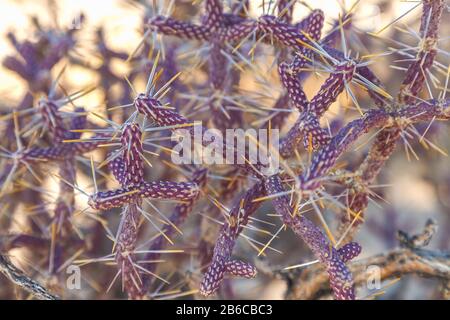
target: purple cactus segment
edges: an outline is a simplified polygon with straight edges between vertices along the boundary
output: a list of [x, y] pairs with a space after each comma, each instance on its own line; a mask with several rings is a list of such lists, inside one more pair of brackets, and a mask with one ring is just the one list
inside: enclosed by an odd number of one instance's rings
[[[368, 81], [372, 84], [384, 91], [383, 86], [381, 82], [376, 76], [369, 68], [365, 66], [366, 67], [357, 67], [357, 74], [362, 77]], [[386, 103], [386, 97], [369, 87], [367, 87], [368, 93], [370, 97], [377, 107], [381, 108], [385, 107]]]
[[52, 134], [55, 142], [60, 143], [65, 139], [66, 139], [70, 136], [70, 132], [66, 131], [62, 120], [58, 112], [58, 106], [51, 101], [41, 99], [38, 103], [38, 109], [43, 118], [45, 123], [49, 130]]
[[179, 21], [169, 17], [158, 16], [151, 18], [148, 22], [149, 27], [154, 31], [167, 35], [178, 36], [176, 37], [195, 40], [201, 40], [205, 41], [210, 39], [211, 35], [211, 30], [203, 26], [196, 25], [186, 22]]
[[[212, 261], [204, 275], [201, 283], [200, 294], [207, 296], [214, 294], [218, 289], [227, 269], [227, 263], [231, 261], [231, 256], [236, 240], [243, 228], [248, 222], [249, 217], [260, 207], [261, 203], [252, 201], [257, 198], [265, 195], [264, 183], [258, 182], [241, 197], [235, 203], [231, 210], [228, 218], [221, 228], [219, 237], [216, 242], [214, 249]], [[256, 270], [251, 266], [246, 264], [245, 270], [247, 270], [245, 277], [256, 274]]]
[[[226, 262], [225, 260], [216, 258], [210, 265], [202, 280], [200, 290], [200, 294], [205, 296], [209, 296], [215, 293], [219, 288], [224, 276], [225, 272], [225, 266]], [[216, 246], [217, 248], [217, 243]]]
[[306, 150], [318, 150], [322, 146], [326, 145], [330, 141], [331, 137], [329, 132], [325, 129], [321, 127], [318, 118], [315, 114], [307, 113], [303, 118], [304, 125], [303, 126], [303, 143]]
[[229, 261], [225, 264], [225, 268], [226, 272], [234, 276], [250, 279], [255, 278], [257, 274], [257, 271], [255, 267], [249, 263], [238, 260], [231, 260], [233, 261]]
[[153, 182], [145, 182], [141, 184], [138, 188], [139, 191], [138, 196], [142, 198], [164, 199], [168, 199], [184, 201], [188, 201], [196, 197], [199, 192], [199, 188], [197, 184], [192, 182], [184, 182], [158, 181]]
[[117, 189], [97, 192], [89, 197], [88, 204], [90, 207], [96, 210], [108, 210], [114, 208], [126, 206], [128, 204], [134, 199], [136, 198], [136, 194], [139, 193], [139, 190], [131, 187], [125, 187]]
[[425, 82], [426, 74], [427, 70], [429, 70], [433, 64], [437, 51], [434, 49], [426, 51], [421, 51], [415, 61], [410, 65], [406, 73], [405, 78], [402, 84], [401, 92], [398, 99], [402, 102], [409, 103], [413, 103], [417, 100], [417, 96], [420, 92]]
[[148, 97], [144, 94], [141, 94], [135, 99], [134, 104], [136, 108], [141, 114], [145, 115], [154, 121], [160, 126], [165, 126], [184, 125], [190, 123], [190, 121], [169, 108], [165, 108], [160, 102], [159, 100]]
[[[326, 268], [330, 279], [330, 286], [333, 291], [335, 299], [342, 300], [353, 300], [355, 297], [352, 275], [341, 258], [338, 252], [327, 239], [321, 230], [303, 215], [298, 216], [291, 213], [292, 209], [289, 203], [289, 198], [285, 195], [274, 198], [272, 202], [276, 211], [281, 217], [283, 223], [290, 227], [296, 235], [297, 235], [305, 242], [316, 257]], [[277, 174], [268, 178], [265, 184], [268, 196], [284, 192], [284, 188], [282, 184], [281, 179]]]
[[[282, 109], [287, 108], [285, 107], [289, 105], [290, 99], [290, 98], [288, 94], [281, 94], [275, 102], [272, 109], [270, 121], [270, 127], [274, 129], [280, 129], [285, 123], [287, 119], [288, 115], [286, 112], [281, 111], [277, 111], [277, 109]], [[262, 127], [268, 128], [269, 126], [269, 121], [268, 121], [264, 123]]]
[[330, 280], [330, 286], [333, 292], [334, 296], [336, 300], [356, 300], [355, 291], [353, 283], [353, 277], [350, 271], [346, 266], [344, 262], [340, 259], [339, 254], [333, 249], [329, 258], [329, 262], [327, 268], [327, 272], [329, 276]]
[[49, 70], [55, 66], [75, 44], [74, 38], [64, 36], [59, 39], [49, 48], [48, 52], [43, 59], [41, 67], [44, 69]]
[[100, 145], [106, 143], [110, 138], [111, 140], [111, 135], [109, 134], [100, 133], [95, 135], [87, 141], [68, 143], [67, 144], [71, 146], [71, 154], [74, 155], [84, 154], [85, 153], [90, 152], [94, 150]]
[[298, 148], [302, 141], [306, 150], [316, 150], [325, 145], [329, 142], [331, 138], [329, 132], [325, 129], [321, 128], [318, 119], [314, 114], [308, 113], [304, 113], [299, 117], [294, 125], [282, 139], [280, 143], [280, 155], [285, 158], [291, 157]]
[[24, 42], [19, 42], [16, 37], [11, 31], [7, 35], [8, 40], [9, 40], [19, 54], [20, 54], [24, 61], [28, 63], [36, 60], [38, 56], [38, 53], [36, 48], [34, 44], [27, 40], [22, 41]]
[[157, 181], [155, 182], [143, 182], [138, 186], [128, 186], [112, 190], [98, 192], [92, 195], [89, 199], [89, 204], [93, 209], [102, 210], [106, 210], [117, 207], [123, 206], [130, 202], [134, 199], [141, 198], [164, 199], [173, 200], [187, 201], [197, 196], [199, 191], [197, 183], [187, 182], [181, 182], [179, 183], [167, 181]]
[[213, 32], [218, 30], [222, 28], [225, 22], [224, 21], [222, 1], [220, 0], [205, 0], [205, 9], [206, 13], [203, 19], [202, 24], [204, 28], [212, 31]]
[[310, 62], [312, 57], [312, 51], [306, 48], [301, 48], [295, 52], [294, 57], [289, 67], [290, 70], [292, 74], [298, 75], [306, 65]]
[[[278, 68], [278, 69], [283, 86], [286, 88], [290, 99], [296, 108], [301, 112], [305, 109], [309, 102], [306, 96], [300, 83], [297, 78], [297, 74], [289, 64], [285, 63], [281, 63]], [[300, 63], [296, 66], [301, 65]]]
[[251, 32], [255, 31], [257, 27], [257, 21], [247, 19], [231, 25], [221, 30], [218, 37], [219, 41], [225, 41], [232, 42], [241, 40], [248, 36]]
[[4, 59], [2, 63], [3, 67], [18, 74], [21, 78], [26, 79], [31, 78], [30, 71], [29, 73], [29, 68], [25, 65], [18, 59], [14, 57], [10, 56]]
[[303, 132], [303, 128], [304, 122], [300, 116], [295, 123], [290, 129], [286, 135], [280, 140], [279, 152], [282, 158], [288, 158], [294, 154], [294, 152], [301, 143], [302, 141], [304, 130]]
[[6, 236], [1, 236], [1, 243], [0, 248], [4, 251], [8, 251], [12, 249], [25, 247], [27, 248], [31, 248], [35, 250], [48, 249], [49, 245], [49, 239], [37, 236], [26, 234], [17, 233], [13, 233]]
[[407, 106], [399, 109], [393, 115], [397, 120], [398, 124], [405, 126], [412, 123], [421, 122], [429, 122], [434, 118], [438, 120], [446, 120], [450, 119], [450, 98], [444, 101], [440, 101], [432, 99]]
[[123, 286], [131, 299], [139, 297], [142, 291], [142, 283], [141, 276], [133, 261], [133, 253], [135, 249], [138, 233], [139, 214], [138, 209], [138, 204], [132, 203], [127, 206], [122, 214], [122, 218], [118, 229], [115, 249], [116, 257], [115, 257], [117, 265], [121, 273]]
[[285, 23], [273, 16], [267, 15], [258, 18], [258, 24], [259, 30], [271, 36], [283, 45], [297, 49], [301, 49], [303, 47], [302, 42], [310, 44], [309, 39], [295, 27]]
[[420, 35], [424, 38], [429, 38], [433, 40], [437, 40], [439, 33], [439, 26], [442, 16], [443, 11], [445, 6], [445, 0], [423, 0], [423, 5], [421, 19], [420, 31]]
[[125, 165], [123, 160], [120, 156], [115, 158], [108, 163], [108, 167], [117, 181], [122, 185], [126, 185], [125, 172]]
[[294, 6], [296, 1], [290, 0], [278, 0], [277, 3], [278, 13], [279, 19], [285, 23], [290, 24], [292, 21]]
[[[179, 227], [183, 224], [187, 217], [193, 209], [199, 197], [200, 193], [196, 193], [198, 194], [194, 197], [182, 204], [178, 204], [170, 216], [169, 221], [175, 226]], [[162, 254], [157, 251], [161, 251], [168, 242], [166, 238], [167, 237], [160, 236], [149, 246], [149, 253], [147, 253], [144, 260], [147, 261], [151, 261], [158, 260]], [[191, 181], [199, 186], [199, 188], [203, 188], [206, 184], [208, 170], [203, 168], [198, 168], [193, 173]], [[165, 232], [166, 236], [170, 239], [175, 234], [176, 230], [173, 226], [168, 226]], [[144, 286], [144, 290], [148, 289], [151, 283], [151, 279], [145, 275], [143, 276]], [[155, 272], [157, 264], [151, 263], [144, 266], [149, 272]]]
[[75, 179], [76, 174], [74, 166], [74, 159], [69, 159], [62, 161], [59, 165], [59, 174], [62, 179], [59, 184], [59, 192], [57, 201], [55, 209], [55, 220], [58, 233], [63, 225], [72, 214], [75, 206], [75, 200], [74, 191], [73, 187], [67, 183], [75, 184]]
[[413, 103], [416, 99], [416, 97], [420, 92], [424, 84], [427, 71], [432, 67], [437, 52], [436, 45], [437, 47], [438, 38], [439, 24], [441, 20], [445, 2], [444, 0], [424, 0], [422, 14], [421, 18], [420, 33], [422, 39], [421, 46], [414, 62], [412, 62], [408, 68], [398, 97], [400, 102]]
[[226, 57], [221, 52], [226, 49], [224, 47], [222, 44], [214, 42], [210, 51], [209, 61], [210, 75], [210, 79], [215, 90], [223, 90], [226, 77], [227, 73], [227, 67], [228, 65]]
[[295, 25], [297, 29], [301, 30], [311, 36], [314, 41], [318, 41], [320, 40], [325, 18], [323, 11], [319, 9], [315, 9], [304, 19]]
[[142, 137], [142, 133], [138, 124], [132, 124], [126, 125], [123, 131], [121, 139], [122, 147], [124, 148], [122, 160], [124, 161], [123, 176], [123, 181], [122, 185], [136, 186], [141, 184], [144, 179], [144, 163], [142, 157], [143, 151], [141, 139]]
[[[440, 23], [444, 2], [441, 0], [427, 0], [423, 2], [423, 10], [421, 21], [420, 31], [422, 38], [421, 48], [420, 48], [415, 61], [410, 64], [398, 95], [398, 101], [401, 103], [409, 103], [411, 105], [398, 109], [393, 116], [396, 122], [392, 127], [385, 128], [377, 135], [368, 155], [360, 166], [361, 178], [362, 182], [368, 185], [374, 181], [383, 166], [393, 153], [397, 142], [400, 138], [402, 129], [412, 122], [421, 121], [431, 121], [435, 118], [448, 118], [449, 114], [448, 109], [448, 101], [441, 101], [431, 100], [427, 102], [420, 102], [413, 105], [424, 84], [427, 71], [432, 67], [436, 53], [436, 49], [439, 21]], [[351, 200], [354, 203], [352, 207], [363, 210], [367, 205], [367, 196], [363, 193], [356, 193]]]
[[[363, 82], [368, 82], [372, 85], [367, 85], [365, 86], [368, 91], [369, 95], [378, 107], [383, 108], [386, 104], [386, 94], [382, 94], [387, 91], [386, 90], [381, 82], [368, 66], [357, 66], [356, 71], [359, 79], [363, 78]], [[337, 60], [342, 61], [348, 60], [343, 52], [329, 46], [325, 45], [323, 47], [326, 52], [332, 57]]]
[[283, 84], [287, 89], [292, 102], [302, 113], [298, 120], [290, 130], [285, 138], [281, 142], [280, 149], [280, 153], [283, 157], [287, 157], [291, 156], [303, 138], [304, 145], [308, 150], [311, 148], [315, 150], [329, 142], [330, 138], [330, 134], [324, 129], [320, 127], [319, 119], [336, 99], [339, 94], [345, 89], [345, 85], [351, 80], [355, 71], [356, 65], [352, 60], [346, 60], [337, 65], [335, 72], [333, 72], [321, 87], [319, 91], [309, 103], [305, 95], [297, 78], [297, 72], [307, 63], [307, 57], [303, 54], [307, 51], [304, 48], [295, 58], [290, 68], [284, 63], [280, 64], [279, 69], [280, 76]]
[[311, 101], [308, 107], [308, 110], [315, 113], [318, 117], [322, 116], [332, 103], [335, 102], [339, 94], [345, 89], [345, 85], [350, 82], [354, 74], [356, 65], [352, 60], [348, 60], [341, 63], [337, 66], [335, 70], [327, 79], [318, 92]]
[[66, 159], [68, 156], [73, 155], [72, 151], [72, 147], [68, 144], [64, 144], [62, 145], [58, 145], [54, 147], [32, 147], [24, 151], [21, 155], [21, 159], [25, 161], [31, 162], [38, 161], [57, 161]]
[[[80, 114], [74, 117], [73, 117], [70, 123], [70, 129], [73, 130], [79, 130], [85, 128], [87, 124], [87, 117], [85, 113], [85, 109], [82, 107], [76, 107], [75, 112]], [[79, 139], [81, 136], [81, 132], [72, 132], [70, 138], [71, 139]]]
[[356, 257], [361, 253], [362, 249], [361, 245], [356, 242], [351, 242], [346, 244], [339, 249], [338, 248], [338, 253], [344, 263], [350, 261]]
[[[190, 132], [192, 137], [196, 136], [195, 135], [194, 123], [179, 114], [175, 111], [162, 107], [160, 102], [158, 100], [148, 97], [143, 94], [141, 94], [135, 99], [134, 104], [139, 112], [149, 117], [153, 120], [160, 126], [186, 126]], [[246, 164], [238, 165], [257, 176], [260, 174], [250, 166]], [[197, 126], [201, 132], [205, 132], [206, 128], [201, 126]], [[223, 155], [225, 155], [227, 151], [228, 146], [224, 145]], [[208, 145], [208, 141], [202, 140], [203, 145]], [[234, 117], [230, 120], [236, 120]]]

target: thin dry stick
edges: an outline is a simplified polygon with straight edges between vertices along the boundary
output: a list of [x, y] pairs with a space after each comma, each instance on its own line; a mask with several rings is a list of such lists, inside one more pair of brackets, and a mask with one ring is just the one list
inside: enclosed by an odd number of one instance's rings
[[21, 270], [14, 266], [8, 257], [0, 253], [0, 272], [4, 274], [8, 279], [16, 285], [20, 287], [28, 292], [38, 299], [43, 300], [57, 300], [60, 298], [57, 296], [52, 294], [45, 288], [37, 282], [25, 275]]

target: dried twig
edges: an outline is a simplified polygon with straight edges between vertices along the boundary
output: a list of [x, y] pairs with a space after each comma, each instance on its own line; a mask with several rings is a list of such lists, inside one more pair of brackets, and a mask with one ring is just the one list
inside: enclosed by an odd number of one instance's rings
[[8, 257], [0, 253], [0, 272], [4, 274], [8, 279], [16, 285], [29, 292], [38, 299], [43, 300], [57, 300], [60, 298], [57, 296], [52, 294], [45, 288], [37, 282], [25, 275], [21, 270], [14, 266]]

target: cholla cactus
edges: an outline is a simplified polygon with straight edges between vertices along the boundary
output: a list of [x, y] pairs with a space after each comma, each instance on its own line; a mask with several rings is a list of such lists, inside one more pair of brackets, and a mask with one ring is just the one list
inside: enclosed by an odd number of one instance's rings
[[[202, 12], [199, 20], [191, 19], [197, 10], [180, 3], [173, 13], [172, 6], [144, 7], [143, 38], [136, 48], [111, 49], [105, 27], [95, 29], [95, 50], [99, 65], [84, 58], [78, 50], [75, 31], [46, 30], [34, 19], [38, 41], [18, 41], [12, 32], [7, 36], [20, 57], [10, 56], [3, 59], [3, 66], [21, 77], [31, 93], [45, 92], [49, 95], [39, 100], [27, 92], [15, 111], [3, 114], [5, 138], [1, 146], [0, 200], [17, 212], [20, 203], [27, 204], [23, 210], [33, 213], [23, 219], [28, 228], [10, 233], [13, 217], [0, 215], [0, 253], [19, 248], [32, 249], [37, 269], [46, 269], [40, 283], [26, 277], [7, 259], [0, 259], [0, 270], [14, 283], [40, 298], [70, 297], [61, 284], [61, 271], [70, 264], [105, 263], [105, 269], [86, 270], [87, 278], [110, 284], [105, 291], [115, 299], [123, 290], [129, 299], [174, 298], [190, 295], [200, 298], [217, 294], [222, 298], [235, 298], [230, 279], [242, 278], [262, 283], [260, 272], [272, 277], [282, 274], [290, 280], [286, 297], [351, 300], [361, 296], [358, 289], [364, 281], [364, 271], [356, 260], [366, 246], [353, 238], [366, 219], [373, 186], [401, 140], [415, 154], [408, 141], [414, 134], [425, 147], [445, 152], [424, 137], [434, 122], [450, 120], [450, 101], [446, 97], [450, 73], [440, 60], [442, 32], [439, 27], [444, 18], [444, 0], [423, 0], [419, 32], [398, 28], [399, 32], [408, 33], [419, 41], [417, 48], [407, 45], [398, 52], [407, 66], [398, 91], [375, 72], [370, 59], [379, 55], [353, 49], [373, 46], [372, 39], [353, 23], [357, 12], [357, 4], [331, 22], [324, 11], [307, 7], [293, 0], [263, 3], [262, 15], [255, 16], [252, 1], [205, 0], [198, 10]], [[250, 150], [241, 155], [238, 145], [221, 144], [214, 152], [225, 159], [231, 154], [232, 163], [170, 163], [175, 137], [180, 128], [191, 135], [192, 148], [206, 148], [232, 128], [282, 130], [279, 149], [268, 153], [279, 159], [279, 165], [268, 174], [263, 159], [250, 162]], [[417, 273], [438, 278], [448, 285], [450, 270], [448, 255], [423, 249], [436, 231], [436, 224], [430, 220], [423, 233], [412, 237], [403, 231], [398, 233], [401, 247], [388, 254], [367, 259], [367, 263], [376, 261], [384, 270], [383, 279], [406, 273]], [[302, 242], [316, 260], [285, 269], [307, 268], [301, 272], [278, 270], [270, 264], [261, 271], [255, 257], [239, 241], [244, 240], [263, 257], [267, 249], [280, 253], [272, 244], [284, 245], [281, 232], [287, 230]], [[92, 90], [82, 90], [68, 96], [62, 82], [62, 72], [53, 80], [52, 69], [63, 59], [98, 76], [97, 89], [103, 105], [79, 107], [74, 103]], [[347, 156], [361, 137], [369, 137], [369, 132], [374, 132], [370, 147], [361, 157]], [[338, 126], [327, 122], [335, 104], [341, 104], [344, 99], [355, 107], [338, 116]], [[280, 260], [284, 264], [293, 257], [304, 260], [308, 252], [288, 249]], [[116, 60], [129, 65], [124, 78], [114, 70]], [[324, 76], [312, 94], [308, 76]], [[323, 210], [337, 211], [338, 219], [324, 218]], [[58, 179], [58, 192], [53, 194], [49, 179]], [[143, 77], [148, 77], [145, 91], [136, 91]], [[419, 123], [427, 127], [421, 135], [412, 125]], [[116, 236], [111, 232], [110, 223], [118, 220]], [[105, 247], [101, 237], [105, 235], [114, 243]], [[115, 280], [121, 278], [121, 291], [114, 291]], [[109, 126], [100, 126], [89, 119], [93, 116]], [[205, 139], [211, 128], [216, 129], [212, 140]], [[178, 258], [166, 259], [168, 253], [181, 253]], [[295, 9], [306, 10], [298, 20]], [[390, 47], [382, 56], [395, 55]], [[325, 34], [325, 22], [330, 22], [331, 29]], [[247, 232], [258, 233], [258, 239], [251, 238]], [[435, 89], [442, 90], [438, 98], [433, 96]], [[153, 156], [158, 160], [150, 162], [145, 154]], [[112, 249], [112, 254], [104, 255], [104, 248]], [[80, 167], [87, 164], [90, 171]]]

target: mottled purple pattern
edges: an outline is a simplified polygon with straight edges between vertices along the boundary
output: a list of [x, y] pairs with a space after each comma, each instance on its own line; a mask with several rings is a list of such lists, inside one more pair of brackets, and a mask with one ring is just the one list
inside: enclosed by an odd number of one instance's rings
[[[289, 97], [294, 106], [301, 112], [305, 109], [308, 104], [308, 100], [298, 79], [296, 70], [293, 66], [286, 63], [280, 63], [278, 70], [280, 75], [280, 79], [283, 85], [286, 89], [289, 95]], [[306, 58], [296, 56], [295, 60], [299, 60], [301, 61], [295, 64], [299, 69], [305, 66], [307, 62]]]
[[337, 65], [334, 70], [326, 80], [317, 93], [311, 101], [307, 108], [309, 112], [313, 112], [319, 117], [323, 115], [328, 109], [333, 102], [335, 102], [339, 94], [345, 90], [345, 84], [349, 84], [354, 74], [356, 65], [353, 61], [349, 60], [348, 61], [344, 61]]
[[[73, 117], [70, 123], [70, 129], [73, 130], [79, 130], [85, 128], [88, 122], [87, 121], [87, 117], [85, 113], [87, 111], [82, 107], [76, 107], [75, 112], [80, 114], [74, 117]], [[71, 138], [74, 139], [78, 139], [81, 137], [81, 133], [77, 133], [73, 132], [70, 134], [72, 134]]]
[[409, 65], [398, 97], [401, 102], [412, 103], [416, 100], [416, 97], [420, 92], [424, 84], [427, 70], [429, 70], [433, 64], [437, 51], [436, 47], [437, 45], [439, 25], [441, 19], [445, 1], [443, 0], [424, 0], [420, 28], [420, 34], [422, 41], [414, 62]]
[[65, 223], [69, 222], [68, 220], [71, 216], [75, 207], [75, 203], [74, 188], [68, 184], [75, 184], [76, 176], [75, 168], [73, 159], [67, 159], [59, 163], [59, 174], [62, 179], [59, 184], [59, 191], [55, 209], [55, 217], [54, 217], [57, 228], [58, 234], [61, 229]]
[[[448, 105], [445, 101], [440, 103], [434, 100], [426, 102], [420, 102], [414, 105], [417, 100], [416, 97], [420, 92], [424, 85], [426, 72], [431, 68], [435, 57], [439, 23], [440, 22], [444, 3], [442, 0], [427, 0], [423, 2], [423, 10], [421, 20], [420, 33], [422, 40], [415, 60], [408, 67], [405, 77], [396, 100], [401, 104], [411, 104], [406, 107], [392, 106], [395, 111], [392, 115], [396, 121], [393, 125], [386, 128], [377, 134], [367, 156], [361, 165], [358, 171], [361, 172], [361, 183], [368, 185], [372, 183], [376, 178], [386, 162], [394, 152], [397, 142], [400, 138], [402, 129], [410, 123], [423, 120], [430, 121], [434, 118], [448, 117]], [[364, 192], [360, 192], [351, 197], [352, 211], [363, 213], [368, 201], [368, 197]], [[379, 107], [387, 108], [376, 95], [371, 94], [371, 96]]]
[[303, 136], [303, 127], [304, 123], [300, 116], [285, 136], [281, 139], [280, 143], [279, 150], [280, 155], [284, 158], [288, 158], [293, 155], [298, 146], [302, 142]]
[[131, 185], [112, 190], [98, 192], [90, 196], [88, 204], [93, 208], [99, 210], [106, 210], [117, 207], [121, 207], [127, 204], [133, 199], [140, 198], [163, 199], [186, 201], [191, 199], [197, 195], [199, 191], [197, 184], [189, 182], [181, 182], [179, 183], [167, 181], [157, 181], [153, 182], [143, 182], [138, 185]]
[[71, 137], [70, 133], [65, 128], [61, 117], [58, 111], [58, 106], [50, 100], [41, 99], [38, 103], [38, 112], [42, 115], [45, 124], [53, 136], [54, 141], [57, 143], [62, 143], [63, 140]]
[[350, 261], [356, 257], [361, 253], [362, 249], [361, 245], [356, 242], [351, 242], [346, 244], [337, 250], [343, 262], [347, 262]]
[[121, 140], [122, 146], [124, 149], [122, 159], [124, 163], [123, 170], [123, 178], [122, 185], [131, 186], [137, 186], [141, 184], [144, 180], [144, 162], [142, 158], [143, 153], [142, 142], [142, 134], [140, 128], [138, 124], [130, 124], [125, 127], [122, 134]]
[[365, 183], [369, 183], [373, 182], [375, 178], [379, 173], [384, 164], [388, 159], [392, 153], [393, 153], [401, 133], [401, 129], [395, 127], [383, 130], [376, 136], [376, 137], [368, 156], [361, 166], [362, 170], [363, 168], [362, 179]]
[[176, 112], [170, 109], [163, 107], [159, 100], [148, 97], [144, 94], [141, 94], [135, 99], [134, 104], [137, 110], [142, 114], [147, 116], [158, 124], [158, 126], [166, 126], [181, 125], [191, 123], [191, 122]]
[[416, 58], [416, 61], [413, 62], [408, 69], [404, 80], [402, 84], [401, 92], [399, 97], [400, 101], [407, 103], [412, 103], [417, 100], [416, 97], [420, 92], [425, 82], [426, 71], [430, 69], [438, 52], [434, 49], [429, 49], [426, 51], [421, 51]]
[[304, 43], [310, 43], [309, 39], [301, 32], [295, 27], [285, 23], [273, 16], [266, 15], [258, 18], [258, 29], [272, 37], [279, 42], [284, 45], [293, 48], [297, 49], [301, 49], [303, 46], [298, 40]]

